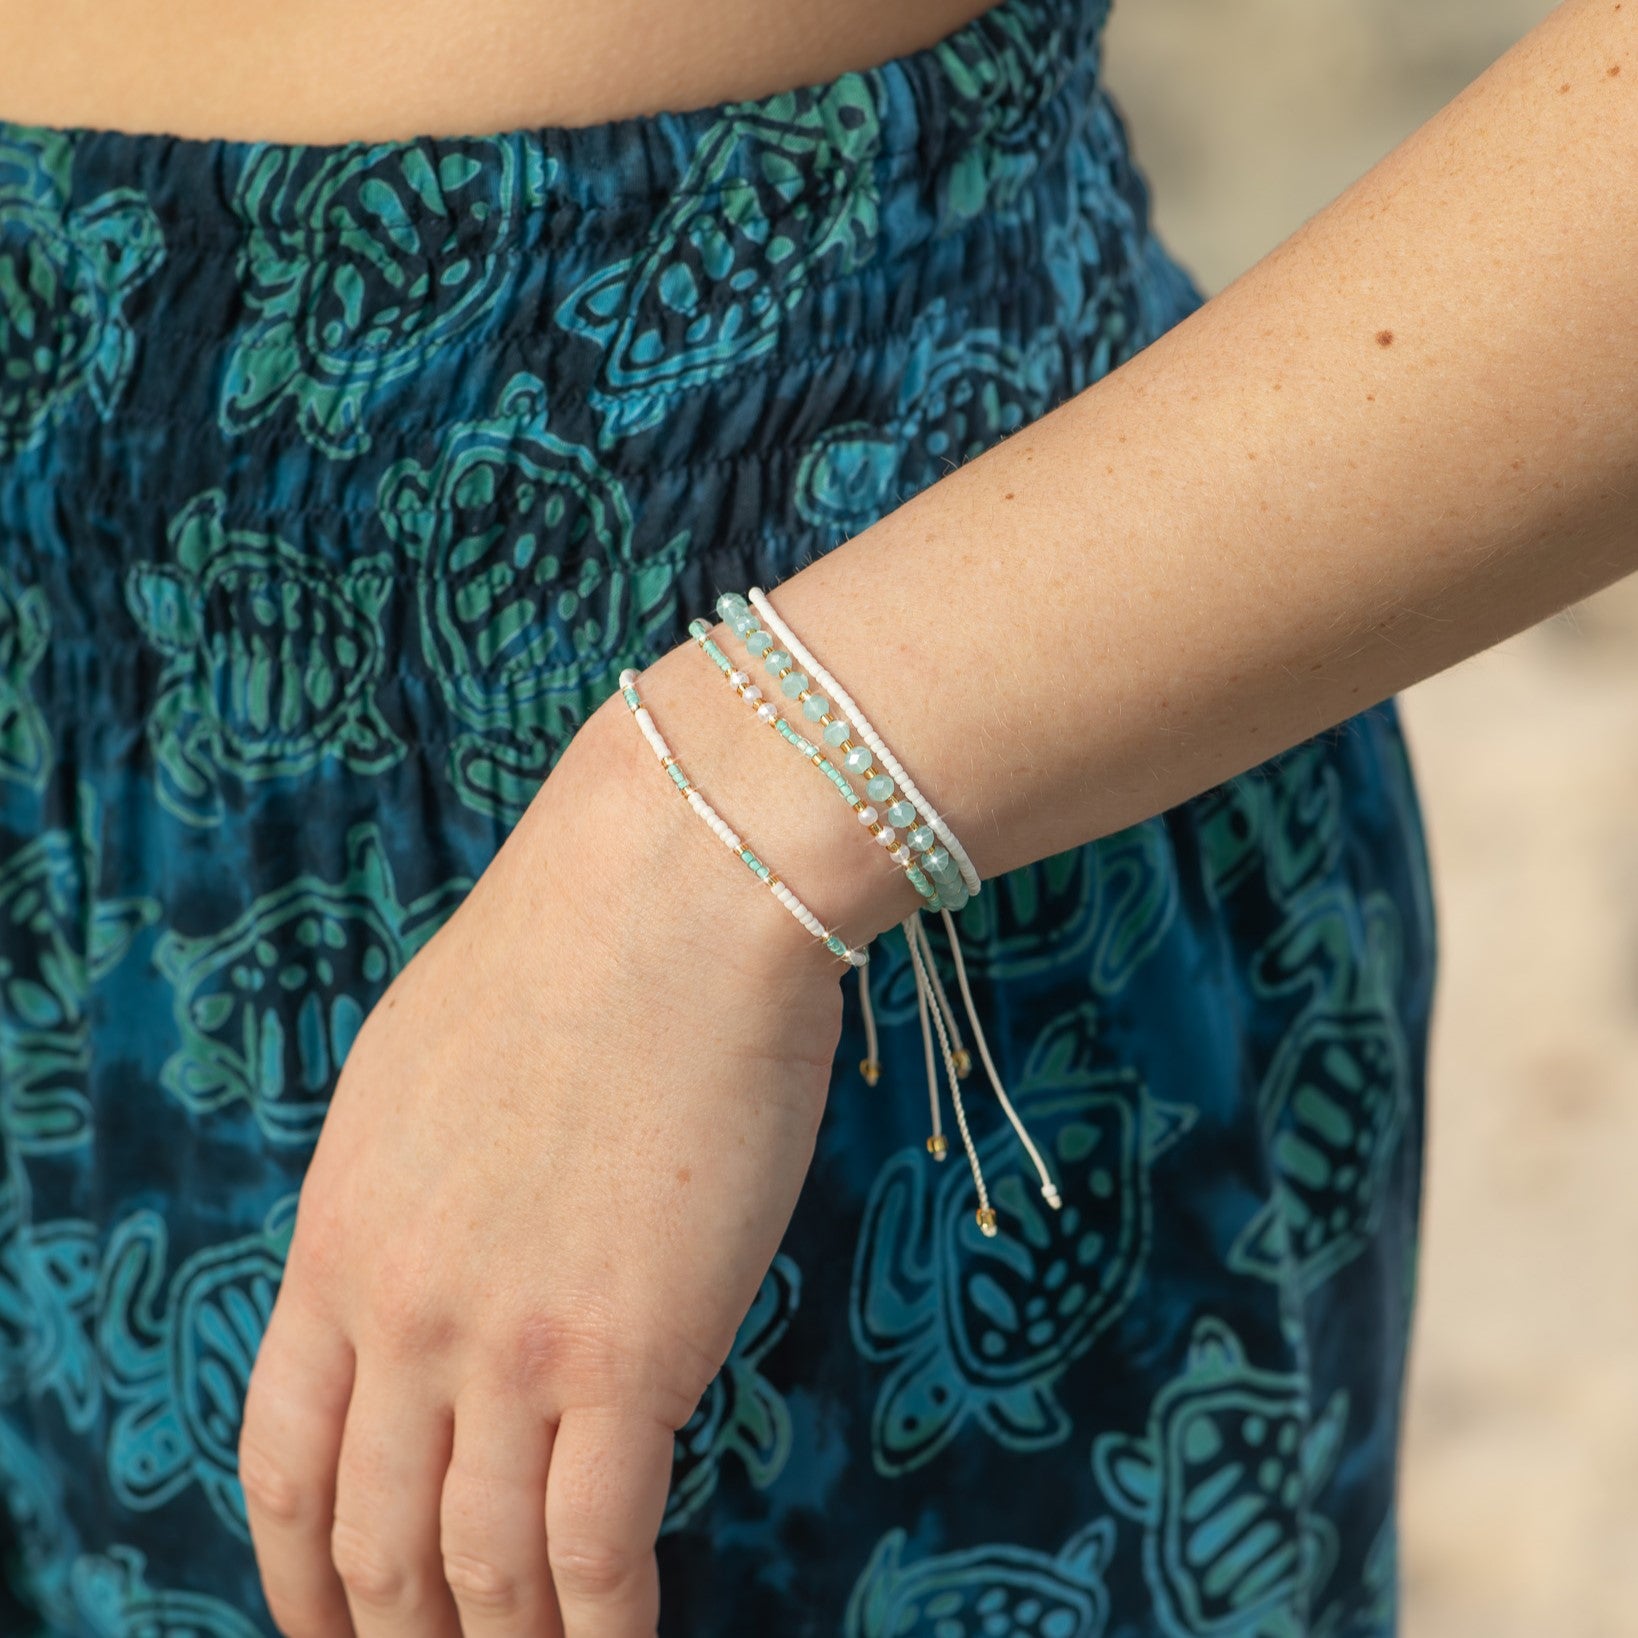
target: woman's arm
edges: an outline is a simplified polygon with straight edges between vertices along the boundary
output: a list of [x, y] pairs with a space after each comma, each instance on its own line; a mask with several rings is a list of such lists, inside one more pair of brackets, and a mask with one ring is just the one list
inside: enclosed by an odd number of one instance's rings
[[[1638, 349], [1638, 280], [1625, 184], [1638, 173], [1638, 54], [1618, 0], [1568, 0], [1440, 114], [1246, 275], [1096, 386], [954, 473], [778, 589], [777, 601], [953, 819], [983, 874], [1000, 872], [1148, 817], [1606, 585], [1638, 563], [1628, 515], [1638, 443], [1627, 408]], [[664, 780], [617, 697], [576, 738], [473, 892], [395, 980], [350, 1049], [306, 1180], [280, 1291], [251, 1379], [238, 1455], [263, 1582], [282, 1630], [307, 1638], [444, 1638], [529, 1632], [556, 1638], [652, 1638], [658, 1595], [654, 1551], [677, 1429], [720, 1367], [788, 1220], [807, 1168], [840, 1028], [839, 966], [730, 860]], [[775, 853], [805, 900], [855, 943], [910, 912], [914, 894], [699, 656], [680, 649], [647, 670], [642, 692], [691, 775], [732, 824]]]
[[[1638, 568], [1638, 231], [1629, 203], [1638, 171], [1638, 3], [1567, 0], [1441, 111], [1247, 273], [1094, 386], [957, 470], [776, 589], [775, 605], [851, 692], [949, 818], [985, 876], [1122, 828], [1179, 802], [1554, 613]], [[916, 903], [898, 870], [864, 852], [818, 780], [792, 777], [786, 749], [720, 719], [747, 714], [699, 657], [680, 650], [648, 670], [644, 691], [698, 764], [696, 775], [753, 834], [806, 837], [802, 886], [851, 938], [877, 932]]]

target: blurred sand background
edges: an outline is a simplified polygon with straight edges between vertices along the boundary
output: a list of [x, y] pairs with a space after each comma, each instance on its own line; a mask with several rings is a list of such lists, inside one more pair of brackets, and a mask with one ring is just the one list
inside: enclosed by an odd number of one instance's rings
[[[1430, 1133], [1419, 1305], [1413, 1341], [1401, 1504], [1404, 1638], [1631, 1638], [1638, 1633], [1638, 941], [1638, 576], [1400, 695], [1433, 856], [1441, 951], [1430, 1070]], [[1221, 289], [1426, 119], [1552, 9], [1533, 0], [1115, 0], [1106, 36], [1105, 79], [1128, 118], [1161, 235], [1209, 295]]]

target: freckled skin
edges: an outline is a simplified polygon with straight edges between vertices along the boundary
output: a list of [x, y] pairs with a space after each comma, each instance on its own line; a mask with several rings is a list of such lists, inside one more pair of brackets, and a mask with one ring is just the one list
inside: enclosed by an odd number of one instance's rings
[[1389, 330], [1385, 329], [1378, 332], [1376, 338], [1378, 344], [1384, 347], [1391, 345], [1393, 338], [1393, 333]]

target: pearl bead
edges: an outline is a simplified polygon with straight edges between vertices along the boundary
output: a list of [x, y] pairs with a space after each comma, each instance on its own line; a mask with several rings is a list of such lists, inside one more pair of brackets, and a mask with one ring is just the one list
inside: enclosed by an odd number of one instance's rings
[[908, 848], [901, 843], [891, 849], [890, 856], [897, 865], [906, 866], [911, 862], [912, 856]]
[[755, 704], [763, 699], [763, 691], [759, 686], [751, 685], [744, 689], [743, 696], [747, 702]]
[[777, 715], [776, 708], [770, 703], [762, 703], [757, 707], [756, 714], [761, 721], [768, 723], [773, 722]]
[[750, 682], [749, 674], [741, 670], [736, 670], [730, 673], [730, 681], [737, 688], [745, 688]]
[[891, 826], [884, 825], [880, 831], [876, 833], [874, 838], [878, 844], [888, 849], [893, 849], [897, 839], [896, 833]]
[[876, 822], [878, 817], [877, 810], [873, 807], [867, 804], [856, 810], [856, 814], [861, 824], [868, 827]]

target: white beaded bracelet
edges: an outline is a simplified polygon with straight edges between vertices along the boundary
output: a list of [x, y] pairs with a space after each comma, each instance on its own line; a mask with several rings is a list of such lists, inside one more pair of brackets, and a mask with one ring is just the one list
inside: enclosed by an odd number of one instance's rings
[[970, 895], [978, 894], [982, 882], [967, 853], [944, 820], [922, 794], [834, 676], [826, 670], [775, 611], [762, 589], [753, 586], [747, 594], [749, 603], [783, 647], [814, 680], [817, 691], [823, 691], [883, 765], [907, 800], [915, 807], [954, 860]]
[[620, 674], [619, 683], [622, 694], [650, 748], [692, 810], [733, 853], [772, 891], [779, 902], [812, 934], [832, 952], [855, 967], [865, 967], [869, 958], [864, 950], [848, 947], [840, 937], [830, 932], [767, 865], [739, 837], [690, 782], [655, 725], [635, 686], [639, 673], [629, 667]]

